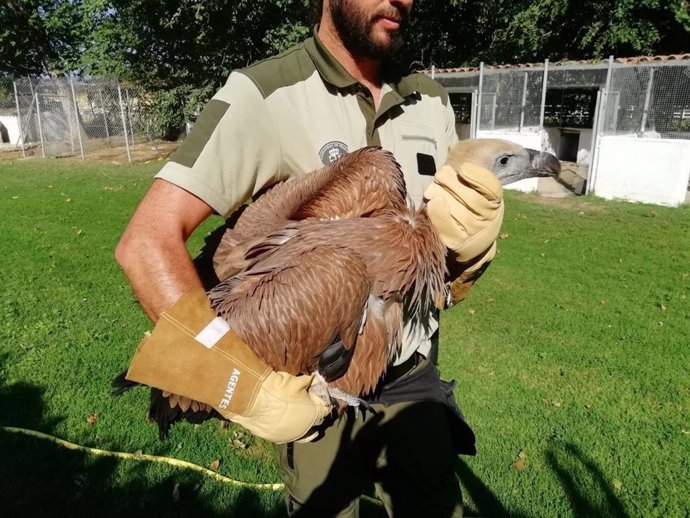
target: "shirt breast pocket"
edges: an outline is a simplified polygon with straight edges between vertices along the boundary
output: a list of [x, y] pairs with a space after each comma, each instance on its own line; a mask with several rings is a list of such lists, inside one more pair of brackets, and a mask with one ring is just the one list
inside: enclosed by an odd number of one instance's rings
[[437, 162], [438, 152], [438, 141], [431, 127], [418, 123], [405, 122], [400, 124], [397, 134], [397, 140], [394, 154], [401, 166], [405, 175], [408, 192], [415, 204], [421, 203], [423, 192], [427, 185], [432, 181], [433, 177], [439, 166]]
[[419, 174], [432, 176], [435, 172], [436, 160], [438, 149], [438, 142], [432, 128], [423, 124], [406, 122], [400, 125], [398, 135], [398, 140], [396, 147], [396, 158], [401, 161], [401, 165], [406, 173], [415, 172]]

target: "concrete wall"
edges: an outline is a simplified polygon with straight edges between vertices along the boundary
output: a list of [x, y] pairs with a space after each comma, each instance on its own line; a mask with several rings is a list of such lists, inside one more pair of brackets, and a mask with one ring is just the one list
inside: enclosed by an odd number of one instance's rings
[[593, 186], [595, 194], [607, 199], [620, 199], [632, 201], [671, 206], [677, 206], [685, 201], [690, 177], [690, 140], [652, 139], [611, 136], [601, 137], [597, 171]]
[[[538, 150], [542, 150], [542, 132], [537, 129], [533, 131], [528, 131], [521, 133], [496, 130], [491, 131], [485, 130], [479, 130], [477, 138], [498, 138], [508, 140], [524, 147]], [[504, 186], [507, 189], [517, 190], [523, 192], [533, 192], [538, 190], [539, 178], [529, 178]]]
[[[592, 129], [582, 129], [579, 128], [570, 130], [579, 132], [579, 143], [577, 153], [577, 164], [590, 165], [592, 152], [592, 140], [593, 134]], [[543, 133], [544, 138], [542, 144], [542, 150], [553, 154], [562, 160], [562, 158], [559, 154], [562, 130], [568, 128], [563, 128], [547, 127]]]
[[5, 126], [7, 130], [11, 144], [16, 145], [21, 144], [20, 139], [20, 135], [18, 117], [15, 115], [0, 115], [0, 123]]

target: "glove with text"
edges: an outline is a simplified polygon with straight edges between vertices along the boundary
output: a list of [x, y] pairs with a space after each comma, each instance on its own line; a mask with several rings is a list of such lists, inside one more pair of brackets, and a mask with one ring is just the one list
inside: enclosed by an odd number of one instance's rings
[[162, 313], [152, 333], [144, 338], [137, 348], [126, 377], [130, 380], [209, 404], [224, 417], [243, 426], [255, 435], [276, 443], [288, 442], [301, 439], [331, 413], [331, 404], [309, 392], [314, 376], [294, 376], [287, 373], [274, 371], [256, 356], [222, 318], [216, 316], [203, 289], [197, 288], [184, 295], [179, 301]]

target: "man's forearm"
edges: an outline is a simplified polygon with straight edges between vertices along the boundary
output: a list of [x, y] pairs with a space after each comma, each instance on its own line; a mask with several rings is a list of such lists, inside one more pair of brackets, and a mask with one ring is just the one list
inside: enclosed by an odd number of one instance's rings
[[115, 251], [116, 260], [127, 276], [142, 307], [151, 320], [156, 323], [162, 311], [169, 307], [191, 289], [202, 286], [186, 247], [186, 241], [199, 224], [211, 215], [213, 211], [206, 203], [188, 192], [163, 180], [156, 180], [133, 215]]
[[126, 243], [123, 248], [118, 247], [117, 260], [130, 282], [142, 308], [155, 324], [158, 320], [161, 312], [172, 305], [185, 293], [202, 285], [184, 243], [146, 243], [137, 238], [135, 242]]

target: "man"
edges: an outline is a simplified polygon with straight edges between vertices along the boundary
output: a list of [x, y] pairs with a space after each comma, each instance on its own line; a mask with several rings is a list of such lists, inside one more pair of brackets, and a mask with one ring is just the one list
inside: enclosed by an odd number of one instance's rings
[[[474, 453], [474, 438], [452, 400], [452, 388], [441, 382], [433, 362], [438, 324], [433, 314], [428, 321], [405, 323], [403, 349], [383, 381], [374, 405], [379, 411], [374, 417], [350, 412], [327, 429], [324, 436], [310, 443], [292, 441], [324, 418], [330, 409], [306, 390], [312, 378], [269, 371], [230, 331], [215, 321], [184, 243], [197, 226], [214, 212], [227, 216], [267, 185], [320, 168], [347, 152], [369, 145], [379, 145], [393, 152], [402, 167], [410, 197], [418, 205], [435, 172], [445, 161], [449, 147], [457, 140], [452, 109], [443, 88], [424, 76], [398, 74], [390, 59], [401, 45], [414, 0], [323, 0], [319, 25], [312, 38], [279, 56], [231, 74], [225, 86], [209, 102], [186, 141], [161, 172], [135, 212], [115, 254], [152, 322], [159, 322], [154, 332], [155, 346], [145, 340], [137, 353], [141, 359], [150, 349], [155, 352], [139, 362], [142, 371], [159, 385], [209, 403], [257, 434], [279, 443], [279, 461], [286, 487], [289, 512], [301, 516], [358, 516], [358, 496], [373, 481], [390, 514], [397, 516], [462, 516], [462, 504], [455, 472], [456, 452]], [[454, 289], [460, 299], [493, 256], [495, 235], [477, 236], [486, 243]], [[197, 368], [206, 369], [203, 388], [189, 373]], [[456, 209], [451, 206], [443, 218], [458, 226]], [[211, 353], [183, 342], [191, 337], [217, 356], [201, 356]], [[208, 375], [209, 364], [219, 376]], [[466, 207], [451, 195], [450, 202]]]

